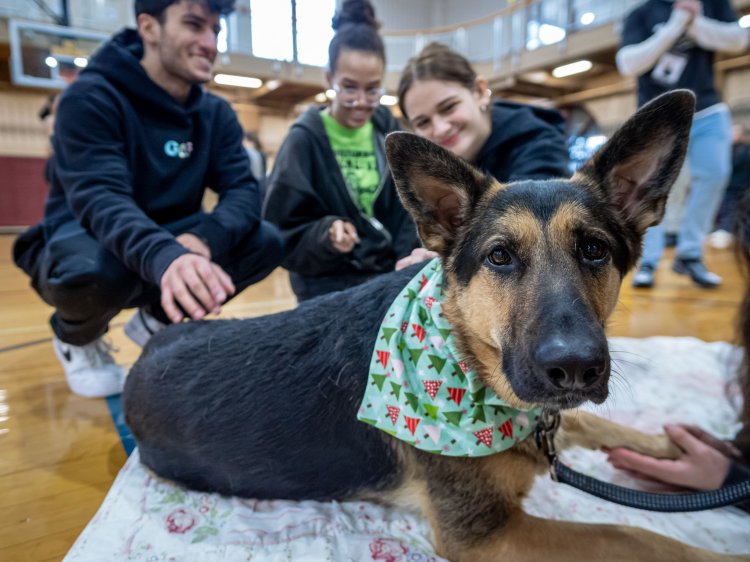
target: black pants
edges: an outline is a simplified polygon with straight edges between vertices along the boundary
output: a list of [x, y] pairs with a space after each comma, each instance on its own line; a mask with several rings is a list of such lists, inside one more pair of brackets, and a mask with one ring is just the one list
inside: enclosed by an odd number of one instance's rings
[[[154, 317], [165, 323], [170, 323], [161, 307], [159, 287], [143, 280], [102, 246], [77, 223], [62, 226], [41, 250], [32, 267], [24, 269], [32, 276], [32, 284], [44, 301], [56, 309], [50, 320], [53, 331], [61, 341], [74, 345], [86, 345], [107, 332], [109, 321], [122, 310], [128, 308], [147, 306]], [[244, 238], [230, 254], [216, 261], [231, 278], [236, 288], [235, 296], [248, 286], [263, 279], [279, 265], [283, 256], [283, 244], [279, 232], [271, 223], [263, 222]]]

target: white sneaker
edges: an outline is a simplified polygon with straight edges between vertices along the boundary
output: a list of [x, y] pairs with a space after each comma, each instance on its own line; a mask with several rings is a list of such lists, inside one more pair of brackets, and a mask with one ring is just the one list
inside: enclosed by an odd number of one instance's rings
[[89, 344], [82, 346], [76, 346], [63, 342], [54, 336], [53, 341], [53, 348], [64, 369], [68, 385], [72, 392], [82, 397], [103, 397], [120, 394], [123, 388], [125, 377], [125, 372], [123, 368], [116, 364], [111, 354], [111, 346], [100, 338]]
[[707, 241], [710, 247], [717, 249], [726, 249], [731, 247], [734, 241], [734, 236], [730, 232], [720, 229], [710, 233], [707, 237]]
[[126, 324], [124, 327], [125, 334], [134, 342], [142, 348], [154, 334], [167, 326], [155, 318], [142, 308], [139, 308]]

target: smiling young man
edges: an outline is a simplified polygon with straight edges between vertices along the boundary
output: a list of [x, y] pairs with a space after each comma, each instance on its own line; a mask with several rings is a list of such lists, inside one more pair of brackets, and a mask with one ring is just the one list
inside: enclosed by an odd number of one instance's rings
[[[57, 111], [50, 168], [50, 191], [42, 223], [20, 236], [14, 247], [15, 262], [30, 275], [33, 288], [55, 309], [51, 319], [54, 347], [72, 392], [85, 396], [105, 396], [121, 392], [124, 376], [102, 339], [112, 318], [125, 308], [139, 308], [124, 330], [140, 345], [165, 324], [217, 313], [227, 300], [272, 271], [281, 260], [282, 238], [273, 226], [260, 220], [258, 186], [242, 144], [242, 128], [229, 104], [201, 88], [212, 77], [220, 15], [231, 12], [235, 0], [136, 0], [137, 29], [119, 32], [97, 52], [79, 78], [63, 94]], [[212, 213], [203, 213], [200, 203], [208, 186], [220, 196]]]

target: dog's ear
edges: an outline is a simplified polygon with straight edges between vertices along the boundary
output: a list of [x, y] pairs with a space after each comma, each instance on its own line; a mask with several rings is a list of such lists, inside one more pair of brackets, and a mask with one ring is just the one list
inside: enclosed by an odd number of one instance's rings
[[386, 137], [386, 152], [396, 187], [403, 204], [415, 220], [422, 242], [426, 248], [442, 253], [467, 222], [476, 203], [492, 182], [462, 159], [432, 142], [410, 133], [394, 132]]
[[637, 111], [609, 140], [576, 175], [585, 176], [583, 183], [592, 184], [604, 191], [605, 196], [619, 211], [628, 224], [641, 234], [650, 226], [658, 223], [663, 217], [668, 194], [680, 171], [687, 149], [695, 102], [695, 96], [688, 90], [676, 90], [657, 97]]

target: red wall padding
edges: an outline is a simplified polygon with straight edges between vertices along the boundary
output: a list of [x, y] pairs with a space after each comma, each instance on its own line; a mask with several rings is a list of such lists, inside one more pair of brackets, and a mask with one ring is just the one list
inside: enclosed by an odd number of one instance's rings
[[15, 226], [25, 226], [36, 224], [42, 218], [44, 205], [48, 190], [44, 177], [44, 166], [47, 159], [41, 158], [0, 156], [0, 227]]

